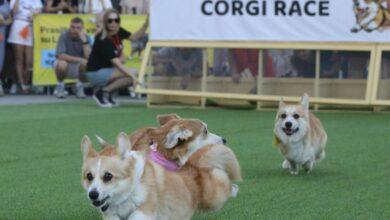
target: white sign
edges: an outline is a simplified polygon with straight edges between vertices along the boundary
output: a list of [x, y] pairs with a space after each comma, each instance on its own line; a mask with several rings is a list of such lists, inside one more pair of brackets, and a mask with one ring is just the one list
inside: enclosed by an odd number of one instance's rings
[[151, 0], [151, 40], [166, 40], [170, 41], [179, 40], [214, 41], [281, 41], [320, 42], [390, 42], [390, 0]]

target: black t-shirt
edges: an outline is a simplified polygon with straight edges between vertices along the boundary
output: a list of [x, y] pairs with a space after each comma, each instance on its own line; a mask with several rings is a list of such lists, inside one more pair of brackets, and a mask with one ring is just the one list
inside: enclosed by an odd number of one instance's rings
[[103, 68], [112, 68], [113, 66], [111, 60], [120, 56], [122, 52], [123, 48], [122, 39], [128, 39], [132, 34], [121, 27], [117, 34], [111, 37], [107, 37], [102, 40], [101, 37], [101, 32], [95, 36], [95, 40], [88, 61], [87, 67], [87, 71], [96, 71]]
[[[53, 7], [54, 7], [58, 6], [61, 1], [62, 0], [53, 0], [52, 8]], [[71, 0], [71, 6], [78, 6], [79, 2], [78, 4], [78, 0]], [[70, 13], [71, 12], [67, 9], [61, 11], [66, 14], [66, 13]]]

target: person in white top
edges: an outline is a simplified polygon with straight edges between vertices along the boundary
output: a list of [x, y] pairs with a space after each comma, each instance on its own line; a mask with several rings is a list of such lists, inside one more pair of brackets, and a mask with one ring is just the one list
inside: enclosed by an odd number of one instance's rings
[[82, 13], [91, 14], [99, 14], [103, 12], [108, 9], [112, 9], [113, 8], [111, 0], [85, 0], [80, 4], [81, 6], [81, 11]]
[[[13, 44], [14, 53], [16, 61], [16, 67], [17, 77], [19, 81], [23, 93], [30, 93], [30, 86], [32, 70], [33, 44], [33, 28], [32, 24], [34, 15], [41, 12], [43, 7], [41, 0], [11, 0], [10, 4], [11, 6], [14, 17], [14, 21], [11, 27], [8, 39], [9, 43]], [[11, 86], [11, 93], [16, 93], [16, 84]]]
[[121, 9], [121, 13], [124, 14], [148, 14], [149, 12], [149, 0], [121, 0], [120, 3]]
[[102, 29], [102, 25], [103, 23], [102, 18], [104, 13], [107, 9], [111, 9], [113, 8], [111, 0], [85, 0], [78, 5], [81, 7], [79, 11], [86, 14], [95, 14], [96, 18], [92, 21], [96, 24], [96, 33], [100, 32]]

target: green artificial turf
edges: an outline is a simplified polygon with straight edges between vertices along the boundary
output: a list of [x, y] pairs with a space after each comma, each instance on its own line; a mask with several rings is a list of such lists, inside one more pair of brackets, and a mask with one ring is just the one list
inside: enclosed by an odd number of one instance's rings
[[298, 176], [291, 176], [281, 168], [282, 158], [276, 149], [272, 147], [273, 136], [272, 132], [275, 111], [267, 111], [212, 109], [201, 110], [185, 109], [149, 109], [139, 105], [125, 105], [116, 109], [99, 109], [91, 101], [72, 103], [0, 107], [0, 219], [99, 219], [100, 215], [96, 209], [92, 207], [81, 184], [80, 176], [81, 164], [80, 141], [84, 134], [92, 136], [97, 134], [112, 142], [120, 131], [130, 132], [137, 128], [156, 125], [155, 115], [174, 112], [184, 117], [198, 118], [207, 122], [210, 130], [228, 139], [228, 144], [236, 153], [241, 165], [244, 181], [239, 184], [240, 190], [237, 198], [229, 200], [222, 210], [212, 213], [197, 214], [193, 219], [390, 219], [390, 115], [359, 112], [320, 112], [316, 113], [322, 121], [329, 137], [326, 159], [315, 166], [313, 172], [308, 175], [302, 173]]

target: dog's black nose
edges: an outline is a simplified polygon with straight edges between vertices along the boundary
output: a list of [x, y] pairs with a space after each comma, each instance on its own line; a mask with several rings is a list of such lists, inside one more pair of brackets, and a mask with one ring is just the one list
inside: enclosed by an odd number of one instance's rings
[[97, 200], [99, 196], [99, 193], [95, 190], [93, 190], [89, 192], [89, 198], [92, 200]]
[[292, 122], [286, 122], [285, 124], [286, 128], [291, 128], [292, 126]]
[[222, 138], [223, 145], [224, 144], [228, 143], [226, 142], [228, 141], [224, 138]]

